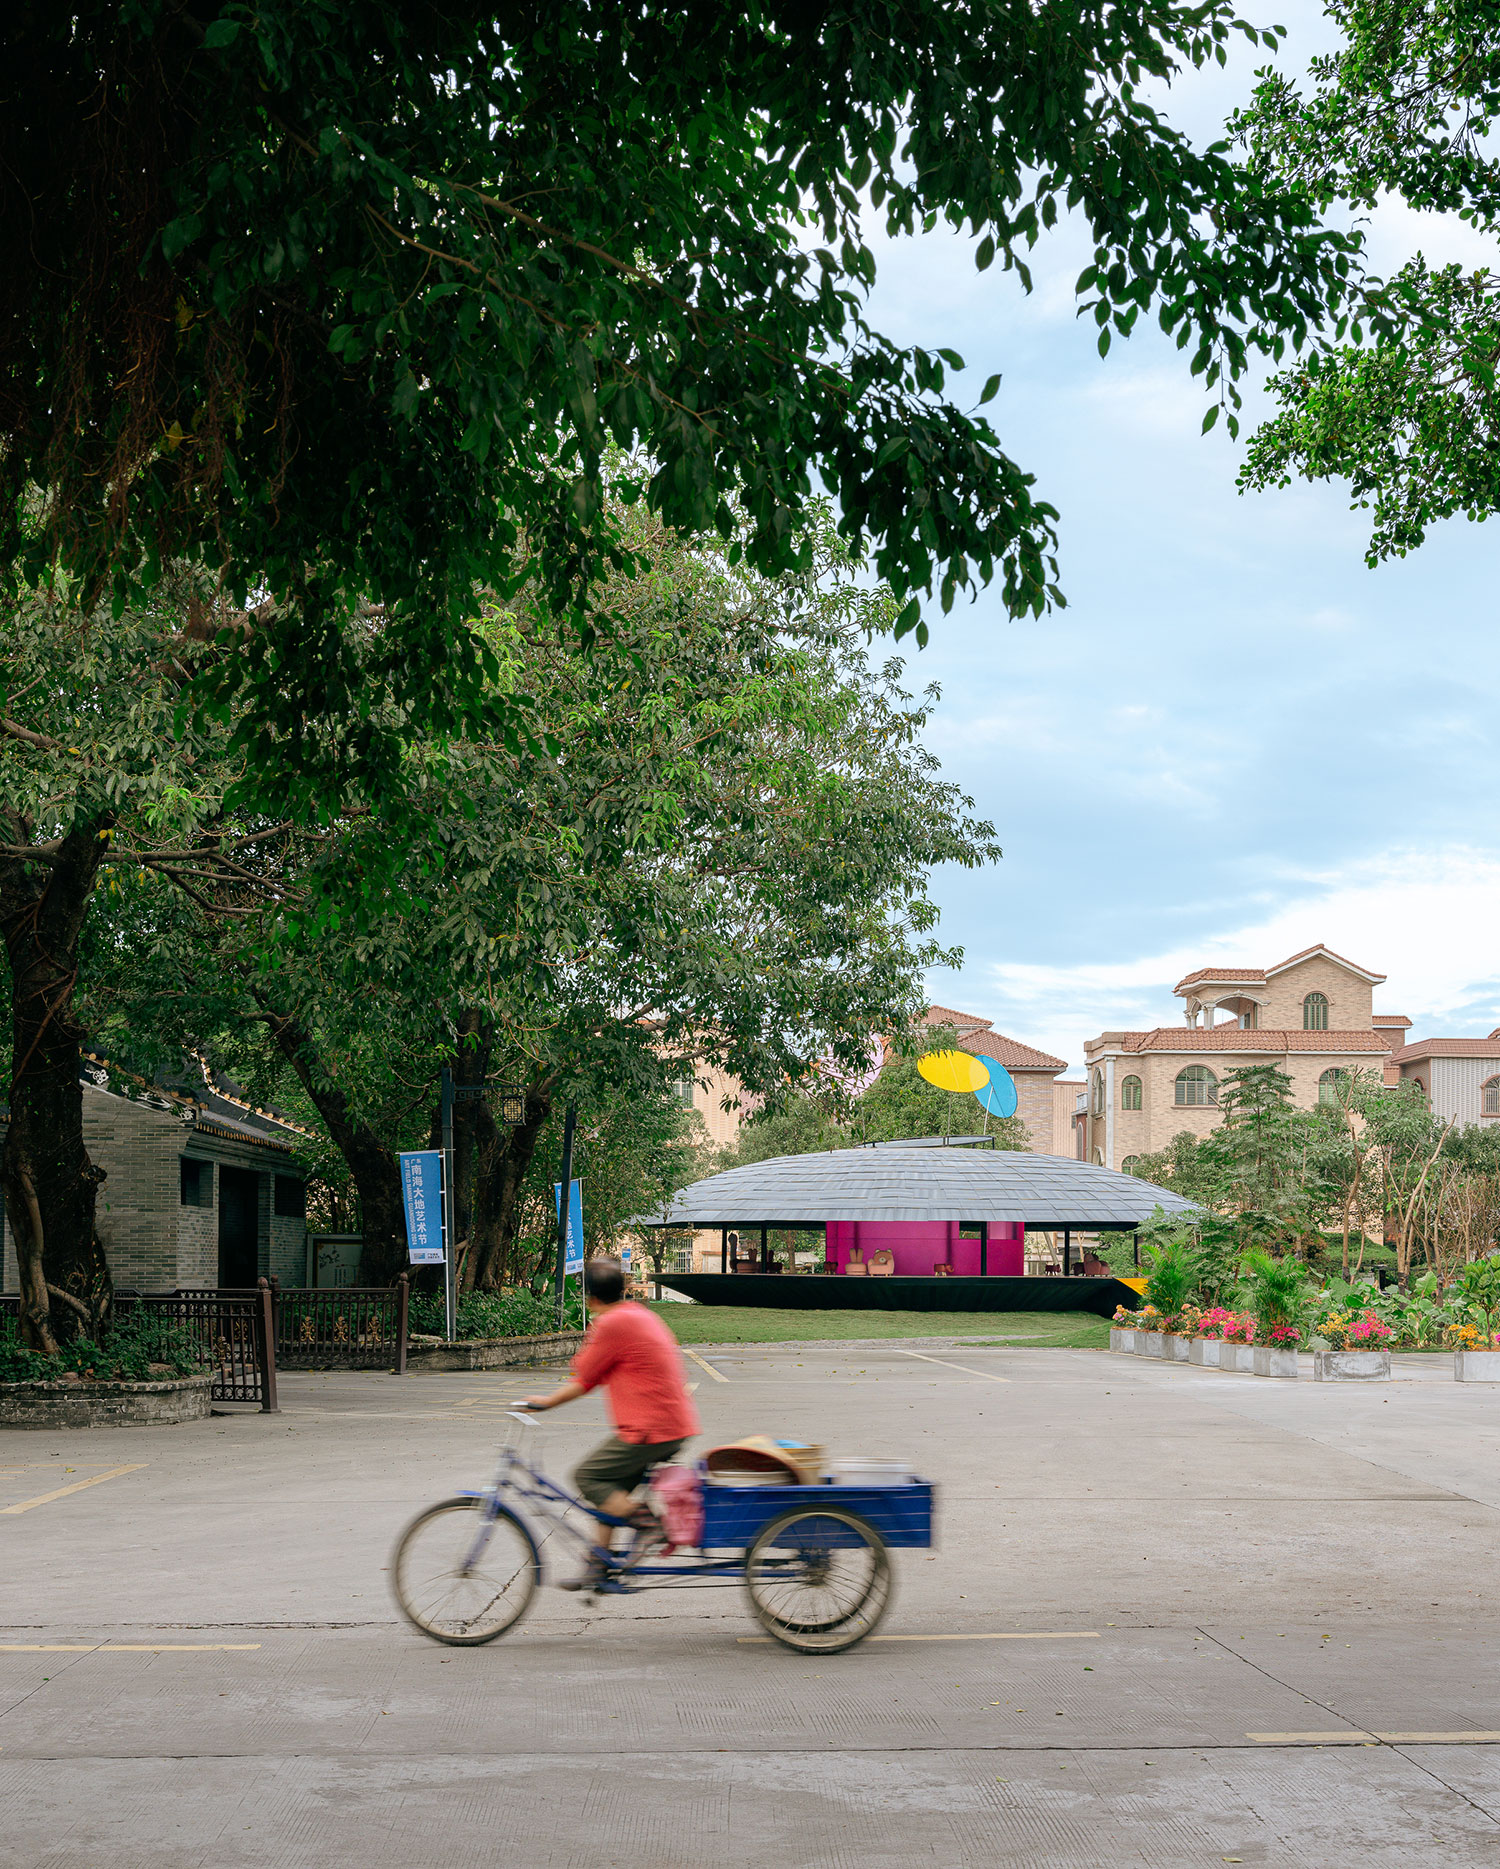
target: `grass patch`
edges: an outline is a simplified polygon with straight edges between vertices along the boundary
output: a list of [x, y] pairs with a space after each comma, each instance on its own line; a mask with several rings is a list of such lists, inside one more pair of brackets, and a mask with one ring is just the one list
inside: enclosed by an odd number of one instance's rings
[[767, 1343], [815, 1340], [866, 1340], [929, 1337], [961, 1338], [976, 1346], [1071, 1348], [1108, 1348], [1109, 1321], [1086, 1312], [1008, 1312], [997, 1314], [858, 1309], [800, 1310], [664, 1302], [650, 1305], [683, 1343]]

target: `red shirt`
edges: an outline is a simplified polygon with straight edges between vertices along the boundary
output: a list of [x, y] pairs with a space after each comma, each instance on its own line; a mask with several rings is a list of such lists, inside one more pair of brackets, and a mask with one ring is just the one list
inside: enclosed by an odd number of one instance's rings
[[572, 1364], [573, 1375], [589, 1391], [603, 1384], [607, 1390], [609, 1410], [621, 1439], [631, 1444], [649, 1444], [684, 1439], [699, 1432], [699, 1419], [683, 1378], [681, 1357], [677, 1341], [661, 1319], [638, 1303], [626, 1300], [609, 1307], [594, 1319]]

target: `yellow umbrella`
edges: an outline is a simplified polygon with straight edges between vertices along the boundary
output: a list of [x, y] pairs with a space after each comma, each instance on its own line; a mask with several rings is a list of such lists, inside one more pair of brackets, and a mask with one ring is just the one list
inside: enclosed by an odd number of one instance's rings
[[970, 1093], [983, 1088], [990, 1080], [989, 1070], [979, 1059], [964, 1052], [950, 1049], [926, 1054], [918, 1059], [918, 1069], [923, 1078], [936, 1087], [955, 1093]]

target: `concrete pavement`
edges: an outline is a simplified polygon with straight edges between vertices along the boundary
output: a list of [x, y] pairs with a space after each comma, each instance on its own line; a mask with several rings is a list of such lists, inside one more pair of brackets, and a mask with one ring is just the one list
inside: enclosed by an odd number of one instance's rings
[[[844, 1656], [798, 1657], [761, 1642], [737, 1588], [649, 1594], [592, 1608], [548, 1590], [516, 1633], [479, 1651], [440, 1649], [397, 1620], [382, 1574], [395, 1532], [419, 1505], [484, 1476], [507, 1402], [551, 1381], [540, 1373], [286, 1376], [282, 1412], [151, 1431], [9, 1432], [0, 1442], [0, 1864], [6, 1869], [492, 1863], [664, 1869], [714, 1863], [877, 1869], [914, 1864], [1478, 1864], [1500, 1849], [1500, 1643], [1489, 1614], [1499, 1581], [1500, 1391], [1445, 1383], [1429, 1359], [1413, 1359], [1391, 1386], [1283, 1384], [1101, 1354], [922, 1344], [703, 1348], [697, 1396], [710, 1440], [759, 1429], [822, 1440], [836, 1453], [903, 1453], [941, 1483], [939, 1551], [897, 1553], [898, 1591], [881, 1637]], [[604, 1428], [595, 1398], [542, 1425], [552, 1470], [562, 1472]]]

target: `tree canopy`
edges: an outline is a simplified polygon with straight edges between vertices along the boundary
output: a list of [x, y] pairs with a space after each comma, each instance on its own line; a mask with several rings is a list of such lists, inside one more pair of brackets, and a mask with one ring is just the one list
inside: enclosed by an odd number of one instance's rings
[[[1095, 8], [761, 0], [736, 8], [566, 0], [527, 10], [386, 0], [135, 0], [13, 10], [0, 43], [0, 233], [13, 260], [0, 280], [0, 560], [31, 581], [52, 564], [124, 601], [175, 561], [204, 563], [249, 610], [231, 676], [252, 684], [240, 731], [257, 752], [244, 777], [289, 791], [328, 750], [302, 726], [329, 713], [354, 723], [348, 752], [374, 766], [391, 748], [372, 718], [388, 697], [409, 729], [467, 719], [487, 696], [483, 650], [460, 626], [477, 582], [503, 593], [533, 575], [567, 608], [624, 552], [602, 500], [608, 447], [639, 451], [638, 489], [673, 527], [738, 535], [753, 567], [774, 574], [808, 563], [798, 520], [820, 482], [896, 599], [896, 632], [918, 627], [918, 601], [997, 581], [1012, 612], [1038, 611], [1056, 597], [1054, 514], [983, 416], [946, 398], [956, 353], [894, 343], [864, 316], [876, 263], [862, 225], [873, 214], [894, 237], [944, 222], [977, 236], [976, 264], [1027, 275], [1026, 253], [1069, 210], [1087, 222], [1095, 253], [1078, 286], [1103, 350], [1150, 307], [1230, 400], [1251, 348], [1299, 342], [1339, 293], [1348, 242], [1317, 225], [1305, 191], [1191, 146], [1142, 95], [1147, 85], [1223, 58], [1232, 32], [1258, 38], [1222, 0]], [[365, 605], [381, 605], [380, 654], [362, 657], [350, 638]]]
[[[901, 1027], [920, 1000], [923, 969], [959, 958], [936, 941], [926, 878], [935, 863], [982, 864], [999, 855], [992, 828], [938, 771], [920, 739], [932, 701], [903, 691], [900, 664], [871, 659], [896, 599], [864, 579], [820, 507], [809, 574], [755, 575], [717, 540], [676, 535], [636, 504], [611, 516], [642, 569], [605, 580], [615, 628], [585, 652], [538, 580], [484, 606], [464, 626], [483, 641], [511, 732], [412, 740], [377, 799], [349, 786], [319, 825], [266, 816], [232, 797], [245, 756], [226, 722], [180, 707], [196, 662], [233, 653], [214, 628], [187, 630], [178, 611], [199, 601], [193, 584], [149, 610], [99, 608], [80, 642], [63, 605], [43, 592], [8, 612], [19, 675], [0, 734], [0, 769], [11, 781], [0, 903], [11, 948], [17, 1042], [5, 1173], [13, 1216], [36, 1187], [46, 1226], [23, 1223], [52, 1288], [97, 1305], [108, 1281], [88, 1207], [74, 1212], [58, 1191], [89, 1183], [77, 1101], [81, 1034], [149, 1076], [194, 1047], [310, 1118], [339, 1156], [358, 1197], [369, 1279], [389, 1277], [404, 1259], [396, 1152], [428, 1140], [437, 1070], [450, 1062], [460, 1084], [523, 1090], [523, 1121], [502, 1131], [482, 1098], [459, 1106], [458, 1210], [474, 1218], [466, 1276], [483, 1287], [532, 1273], [522, 1239], [539, 1200], [532, 1160], [556, 1107], [575, 1102], [593, 1152], [625, 1133], [616, 1104], [634, 1097], [642, 1166], [688, 1160], [671, 1106], [673, 1081], [713, 1066], [763, 1094], [818, 1067], [867, 1069], [871, 1031]], [[69, 938], [38, 945], [32, 899], [56, 894], [71, 889]], [[379, 655], [379, 619], [368, 620], [362, 653]]]
[[[1311, 352], [1306, 362], [1272, 380], [1281, 409], [1254, 437], [1241, 483], [1249, 488], [1288, 484], [1292, 476], [1348, 479], [1355, 504], [1372, 509], [1371, 564], [1416, 548], [1434, 523], [1460, 513], [1482, 521], [1500, 506], [1500, 405], [1495, 390], [1500, 355], [1500, 272], [1491, 266], [1431, 266], [1419, 252], [1383, 286], [1369, 290], [1354, 342]], [[1306, 91], [1281, 73], [1265, 72], [1250, 110], [1236, 121], [1254, 171], [1268, 182], [1302, 189], [1322, 213], [1338, 202], [1368, 211], [1388, 192], [1420, 212], [1454, 212], [1491, 237], [1500, 225], [1500, 163], [1490, 137], [1500, 109], [1500, 16], [1482, 0], [1333, 0], [1326, 9], [1344, 33], [1342, 49], [1313, 63]]]

